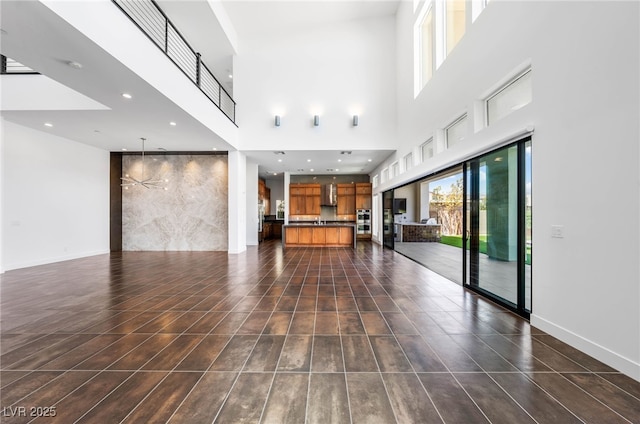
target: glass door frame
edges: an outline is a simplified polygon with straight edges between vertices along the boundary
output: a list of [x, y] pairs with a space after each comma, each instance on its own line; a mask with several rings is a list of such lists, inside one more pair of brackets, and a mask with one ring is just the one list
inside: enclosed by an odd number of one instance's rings
[[[382, 243], [384, 247], [395, 250], [395, 226], [393, 210], [394, 196], [394, 189], [390, 189], [382, 193], [382, 213], [381, 217], [382, 221]], [[386, 228], [387, 225], [390, 225], [389, 229]], [[387, 237], [390, 231], [391, 236]], [[387, 221], [390, 219], [390, 223]]]
[[[524, 317], [529, 319], [531, 311], [526, 309], [526, 263], [526, 168], [525, 155], [526, 143], [531, 141], [531, 135], [512, 143], [505, 145], [464, 162], [463, 167], [464, 182], [463, 187], [463, 241], [462, 245], [463, 265], [463, 286], [488, 298], [510, 310]], [[493, 293], [479, 286], [479, 261], [480, 253], [479, 244], [480, 178], [480, 160], [487, 155], [504, 149], [508, 149], [517, 145], [517, 248], [517, 286], [516, 304], [512, 303]]]

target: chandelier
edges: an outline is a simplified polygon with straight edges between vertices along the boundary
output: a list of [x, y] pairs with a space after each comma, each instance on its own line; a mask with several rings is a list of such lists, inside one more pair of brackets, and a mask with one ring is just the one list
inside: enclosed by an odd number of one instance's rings
[[144, 165], [145, 153], [145, 144], [146, 138], [141, 138], [142, 144], [142, 155], [141, 174], [141, 178], [137, 179], [132, 177], [128, 174], [121, 178], [122, 181], [121, 186], [127, 189], [134, 186], [141, 186], [148, 189], [162, 189], [167, 190], [167, 188], [164, 184], [168, 182], [168, 179], [161, 179], [145, 178], [145, 169]]

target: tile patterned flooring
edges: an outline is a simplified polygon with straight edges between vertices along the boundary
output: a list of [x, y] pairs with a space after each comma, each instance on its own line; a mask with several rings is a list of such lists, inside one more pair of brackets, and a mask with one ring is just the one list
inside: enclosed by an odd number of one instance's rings
[[441, 423], [619, 423], [640, 422], [640, 384], [529, 325], [526, 321], [468, 291], [397, 253], [363, 242], [356, 249], [282, 249], [278, 241], [269, 241], [236, 256], [220, 252], [132, 252], [99, 256], [6, 272], [1, 278], [1, 422], [176, 423]]

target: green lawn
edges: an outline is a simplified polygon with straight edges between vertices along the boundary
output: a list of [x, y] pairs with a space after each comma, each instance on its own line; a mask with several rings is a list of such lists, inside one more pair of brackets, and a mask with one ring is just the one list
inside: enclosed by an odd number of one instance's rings
[[[442, 235], [440, 243], [450, 245], [455, 247], [462, 248], [462, 235]], [[480, 241], [480, 253], [487, 253], [487, 235], [482, 235], [479, 237]], [[531, 247], [527, 245], [526, 252], [526, 263], [530, 265], [531, 263]]]

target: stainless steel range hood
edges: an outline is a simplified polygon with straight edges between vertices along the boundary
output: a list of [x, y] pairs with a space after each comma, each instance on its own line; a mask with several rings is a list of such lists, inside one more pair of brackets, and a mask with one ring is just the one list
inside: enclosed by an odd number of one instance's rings
[[337, 188], [335, 184], [326, 184], [321, 186], [321, 206], [337, 206]]

